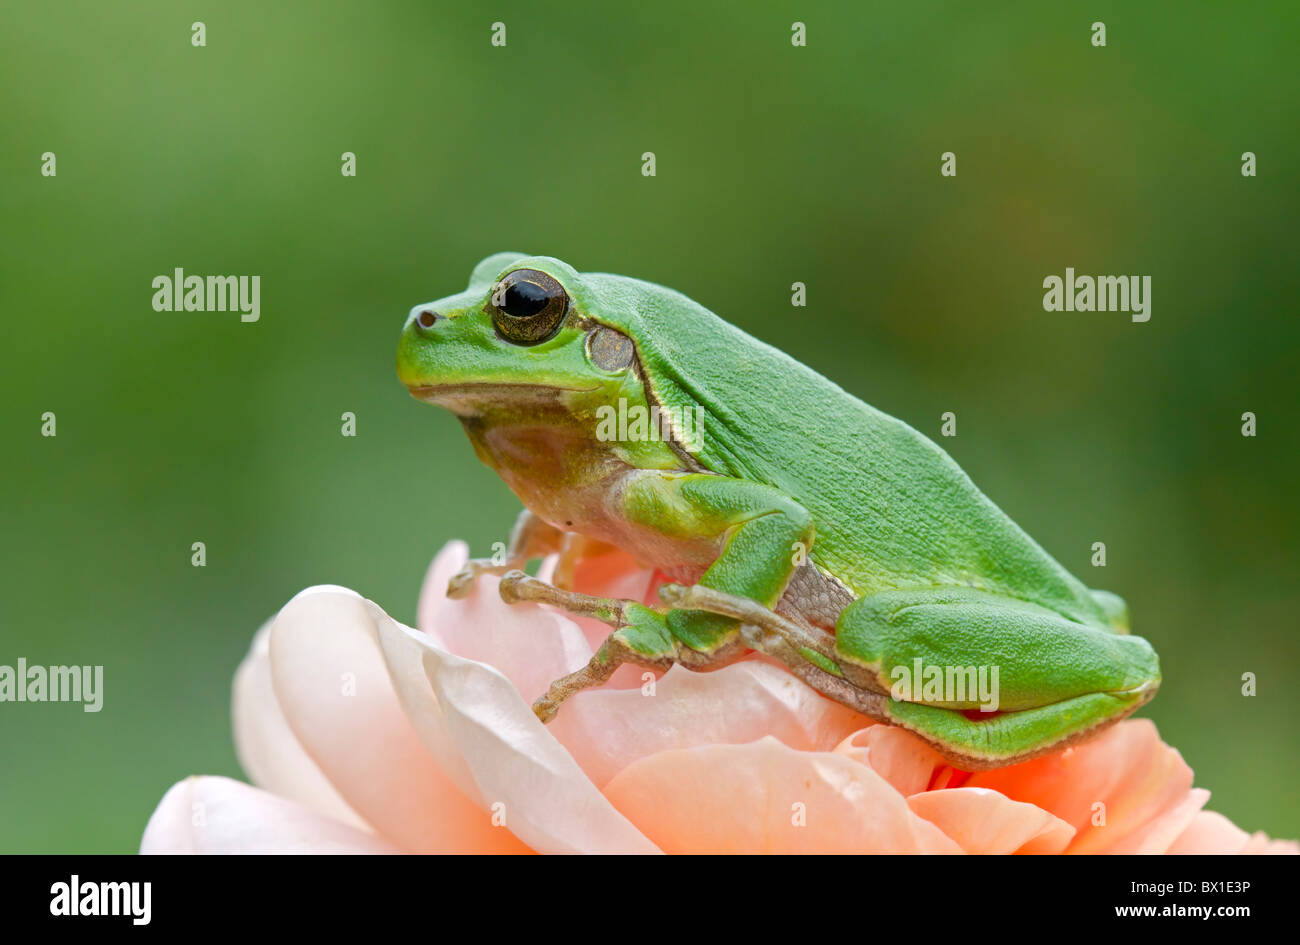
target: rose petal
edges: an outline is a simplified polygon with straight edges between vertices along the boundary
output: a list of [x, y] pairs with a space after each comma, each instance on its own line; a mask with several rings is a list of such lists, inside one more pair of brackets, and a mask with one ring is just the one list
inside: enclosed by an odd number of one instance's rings
[[1295, 855], [1300, 854], [1300, 845], [1296, 841], [1282, 840], [1270, 840], [1268, 836], [1260, 831], [1251, 835], [1246, 845], [1240, 852], [1244, 854], [1259, 855]]
[[1209, 799], [1210, 791], [1202, 789], [1192, 789], [1181, 800], [1152, 817], [1143, 825], [1130, 833], [1120, 842], [1111, 844], [1106, 851], [1112, 853], [1152, 854], [1163, 854], [1190, 825]]
[[504, 818], [511, 831], [539, 852], [654, 853], [658, 850], [602, 796], [574, 760], [540, 722], [507, 677], [491, 666], [459, 657], [434, 644], [430, 637], [398, 623], [368, 601], [372, 623], [407, 713], [429, 750], [445, 764], [451, 751], [459, 752], [458, 783], [467, 778], [477, 800]]
[[367, 603], [352, 591], [335, 587], [317, 587], [302, 592], [286, 605], [272, 625], [269, 650], [274, 690], [293, 734], [345, 800], [383, 836], [410, 850], [420, 852], [525, 852], [524, 846], [506, 830], [493, 826], [489, 813], [474, 804], [436, 765], [403, 711], [373, 632], [373, 623]]
[[872, 768], [905, 797], [924, 791], [930, 786], [936, 770], [945, 765], [943, 757], [914, 735], [899, 727], [885, 724], [872, 724], [853, 733], [836, 746], [836, 751]]
[[421, 631], [434, 637], [441, 647], [448, 645], [435, 628], [435, 617], [439, 609], [447, 599], [446, 590], [450, 578], [460, 570], [469, 558], [469, 548], [466, 542], [454, 540], [446, 543], [435, 556], [425, 574], [418, 597], [416, 624]]
[[254, 636], [250, 650], [236, 672], [232, 688], [232, 721], [236, 752], [243, 770], [256, 785], [272, 793], [301, 803], [340, 822], [368, 831], [370, 827], [343, 799], [300, 744], [288, 724], [273, 691], [269, 655], [270, 620]]
[[422, 588], [418, 614], [419, 627], [443, 649], [467, 659], [488, 663], [501, 671], [530, 702], [544, 693], [552, 681], [583, 666], [594, 653], [582, 631], [573, 621], [553, 609], [530, 603], [507, 605], [499, 598], [500, 579], [494, 575], [480, 575], [467, 597], [453, 601], [444, 596], [448, 579], [463, 567], [469, 552], [464, 542], [451, 542], [435, 557]]
[[1034, 805], [1010, 800], [998, 792], [987, 789], [966, 787], [924, 792], [907, 797], [909, 807], [918, 815], [939, 827], [969, 854], [1056, 854], [1065, 849], [1075, 832], [1071, 825]]
[[786, 670], [755, 661], [743, 661], [706, 674], [676, 666], [655, 682], [652, 695], [643, 695], [642, 689], [588, 690], [571, 697], [548, 727], [597, 785], [604, 785], [630, 763], [661, 751], [707, 744], [744, 744], [771, 734], [791, 748], [814, 751], [831, 749], [864, 721], [862, 716], [821, 696]]
[[378, 854], [403, 852], [375, 835], [341, 823], [297, 803], [224, 777], [190, 777], [169, 789], [148, 822], [141, 843], [141, 854], [212, 853], [317, 853]]
[[[1188, 826], [1206, 797], [1191, 791], [1192, 773], [1177, 751], [1162, 743], [1152, 722], [1140, 718], [1119, 723], [1097, 737], [1072, 748], [1017, 765], [974, 774], [965, 786], [993, 788], [1013, 799], [1031, 803], [1060, 817], [1078, 830], [1066, 853], [1132, 852], [1149, 851], [1161, 842], [1171, 843]], [[1104, 824], [1093, 825], [1094, 811], [1099, 820], [1104, 811]]]
[[799, 752], [770, 737], [745, 745], [712, 745], [662, 752], [631, 763], [604, 788], [608, 798], [667, 853], [780, 853], [961, 852], [955, 843], [934, 825], [912, 813], [904, 798], [871, 769], [835, 752]]
[[1249, 838], [1248, 834], [1219, 813], [1203, 810], [1198, 812], [1191, 822], [1169, 847], [1166, 852], [1170, 854], [1212, 854], [1235, 853], [1243, 850]]
[[634, 557], [626, 552], [611, 546], [605, 546], [596, 553], [587, 553], [577, 562], [573, 572], [573, 589], [581, 593], [597, 596], [624, 598], [646, 602], [654, 574], [652, 570], [640, 566]]

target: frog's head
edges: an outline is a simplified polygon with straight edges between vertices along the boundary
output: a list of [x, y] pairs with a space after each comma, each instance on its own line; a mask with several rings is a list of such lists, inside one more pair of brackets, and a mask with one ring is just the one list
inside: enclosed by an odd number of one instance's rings
[[625, 395], [636, 350], [629, 336], [592, 317], [581, 276], [570, 266], [552, 257], [531, 257], [516, 253], [498, 253], [478, 263], [464, 292], [412, 308], [400, 336], [397, 358], [398, 377], [418, 399], [445, 406], [464, 419], [507, 410], [528, 410], [559, 399], [609, 403]]

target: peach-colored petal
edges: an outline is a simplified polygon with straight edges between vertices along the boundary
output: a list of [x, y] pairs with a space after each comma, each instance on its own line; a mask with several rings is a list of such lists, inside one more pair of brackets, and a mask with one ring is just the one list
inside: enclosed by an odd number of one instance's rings
[[142, 837], [141, 854], [212, 853], [309, 853], [386, 854], [403, 852], [378, 836], [341, 823], [297, 803], [221, 776], [191, 777], [170, 787], [151, 817]]
[[998, 792], [987, 789], [967, 787], [924, 792], [907, 797], [908, 803], [913, 812], [939, 827], [968, 853], [989, 854], [1056, 854], [1065, 849], [1075, 832], [1073, 827], [1051, 814], [1033, 805], [1010, 800]]
[[647, 597], [652, 582], [653, 572], [640, 566], [630, 554], [619, 549], [607, 547], [594, 554], [585, 554], [577, 563], [573, 571], [573, 589], [581, 593], [597, 596], [625, 598], [648, 603]]
[[494, 575], [481, 575], [466, 598], [451, 601], [444, 596], [448, 579], [468, 560], [468, 547], [462, 542], [451, 542], [436, 556], [423, 584], [418, 611], [418, 626], [442, 648], [461, 657], [494, 666], [511, 681], [522, 696], [530, 702], [544, 693], [552, 681], [583, 666], [594, 653], [584, 633], [571, 619], [550, 608], [530, 603], [507, 605], [500, 598], [498, 590], [500, 579]]
[[571, 697], [548, 727], [597, 785], [604, 785], [628, 764], [657, 752], [706, 744], [744, 744], [771, 734], [791, 748], [814, 751], [831, 749], [864, 721], [861, 716], [823, 697], [782, 668], [746, 660], [709, 673], [696, 673], [677, 665], [655, 682], [653, 688], [588, 690]]
[[236, 672], [232, 688], [232, 721], [236, 751], [242, 767], [254, 784], [278, 796], [297, 801], [340, 822], [369, 831], [369, 826], [346, 803], [297, 740], [284, 717], [273, 690], [269, 656], [269, 633], [273, 620], [268, 620], [255, 636], [249, 652]]
[[1079, 831], [1066, 853], [1130, 853], [1148, 850], [1155, 844], [1173, 841], [1191, 821], [1206, 797], [1191, 792], [1192, 773], [1177, 751], [1162, 743], [1151, 721], [1142, 719], [1121, 722], [1097, 737], [1072, 748], [1017, 765], [972, 775], [966, 786], [993, 788], [1013, 799], [1031, 803], [1060, 817]]
[[416, 624], [421, 631], [434, 636], [440, 645], [446, 647], [446, 640], [433, 628], [436, 614], [446, 600], [446, 588], [451, 577], [460, 570], [469, 557], [469, 547], [464, 541], [454, 540], [446, 543], [435, 555], [426, 572], [420, 588], [417, 606]]
[[712, 745], [662, 752], [631, 763], [605, 787], [606, 796], [667, 853], [960, 852], [956, 844], [934, 825], [912, 813], [904, 798], [871, 769], [835, 752], [799, 752], [770, 737], [745, 745]]
[[438, 646], [430, 636], [402, 625], [368, 601], [372, 631], [379, 642], [404, 708], [426, 747], [448, 773], [484, 807], [503, 817], [508, 828], [537, 852], [655, 853], [659, 851], [602, 796], [570, 755], [543, 726], [508, 678], [491, 666], [454, 655]]
[[493, 825], [490, 814], [473, 803], [439, 769], [404, 714], [373, 632], [367, 602], [351, 591], [333, 586], [304, 590], [284, 607], [272, 626], [269, 647], [272, 678], [277, 699], [296, 738], [342, 796], [377, 831], [395, 843], [415, 852], [526, 852], [524, 847], [510, 832]]
[[943, 757], [914, 735], [899, 727], [885, 724], [871, 724], [849, 735], [836, 747], [836, 751], [872, 768], [905, 797], [930, 788], [936, 770], [946, 766]]
[[1153, 816], [1144, 824], [1131, 832], [1120, 841], [1110, 844], [1105, 851], [1110, 853], [1163, 854], [1191, 824], [1211, 796], [1208, 790], [1193, 788], [1176, 803], [1165, 808]]
[[1240, 852], [1244, 854], [1257, 855], [1300, 855], [1300, 843], [1288, 840], [1272, 840], [1262, 832], [1257, 832], [1251, 835], [1245, 846]]
[[1215, 812], [1202, 810], [1198, 812], [1191, 822], [1169, 847], [1166, 852], [1170, 854], [1215, 854], [1236, 853], [1242, 851], [1249, 838], [1248, 834], [1233, 824], [1224, 816]]

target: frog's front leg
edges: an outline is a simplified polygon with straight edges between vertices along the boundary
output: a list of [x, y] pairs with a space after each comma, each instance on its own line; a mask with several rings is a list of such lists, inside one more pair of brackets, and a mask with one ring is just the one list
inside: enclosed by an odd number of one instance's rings
[[[630, 523], [655, 530], [665, 541], [710, 549], [713, 559], [698, 581], [699, 586], [737, 598], [747, 599], [766, 609], [774, 608], [794, 573], [796, 556], [802, 560], [815, 541], [812, 515], [796, 501], [773, 487], [718, 475], [689, 473], [642, 473], [630, 479], [622, 495], [623, 511]], [[666, 617], [671, 636], [697, 653], [710, 654], [737, 641], [740, 623], [735, 617], [703, 610], [674, 607]]]

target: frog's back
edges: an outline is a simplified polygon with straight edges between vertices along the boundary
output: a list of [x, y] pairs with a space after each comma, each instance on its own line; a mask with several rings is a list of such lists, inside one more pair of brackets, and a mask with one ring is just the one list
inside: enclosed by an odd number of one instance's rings
[[1090, 623], [1105, 619], [1090, 592], [985, 496], [942, 449], [910, 426], [869, 406], [788, 355], [756, 339], [674, 290], [618, 276], [587, 274], [583, 277], [601, 318], [621, 325], [634, 340], [656, 399], [679, 410], [699, 404], [706, 412], [696, 460], [709, 471], [772, 485], [803, 504], [816, 518], [817, 536], [810, 558], [859, 596], [888, 588], [967, 585], [1042, 604], [1067, 616]]

